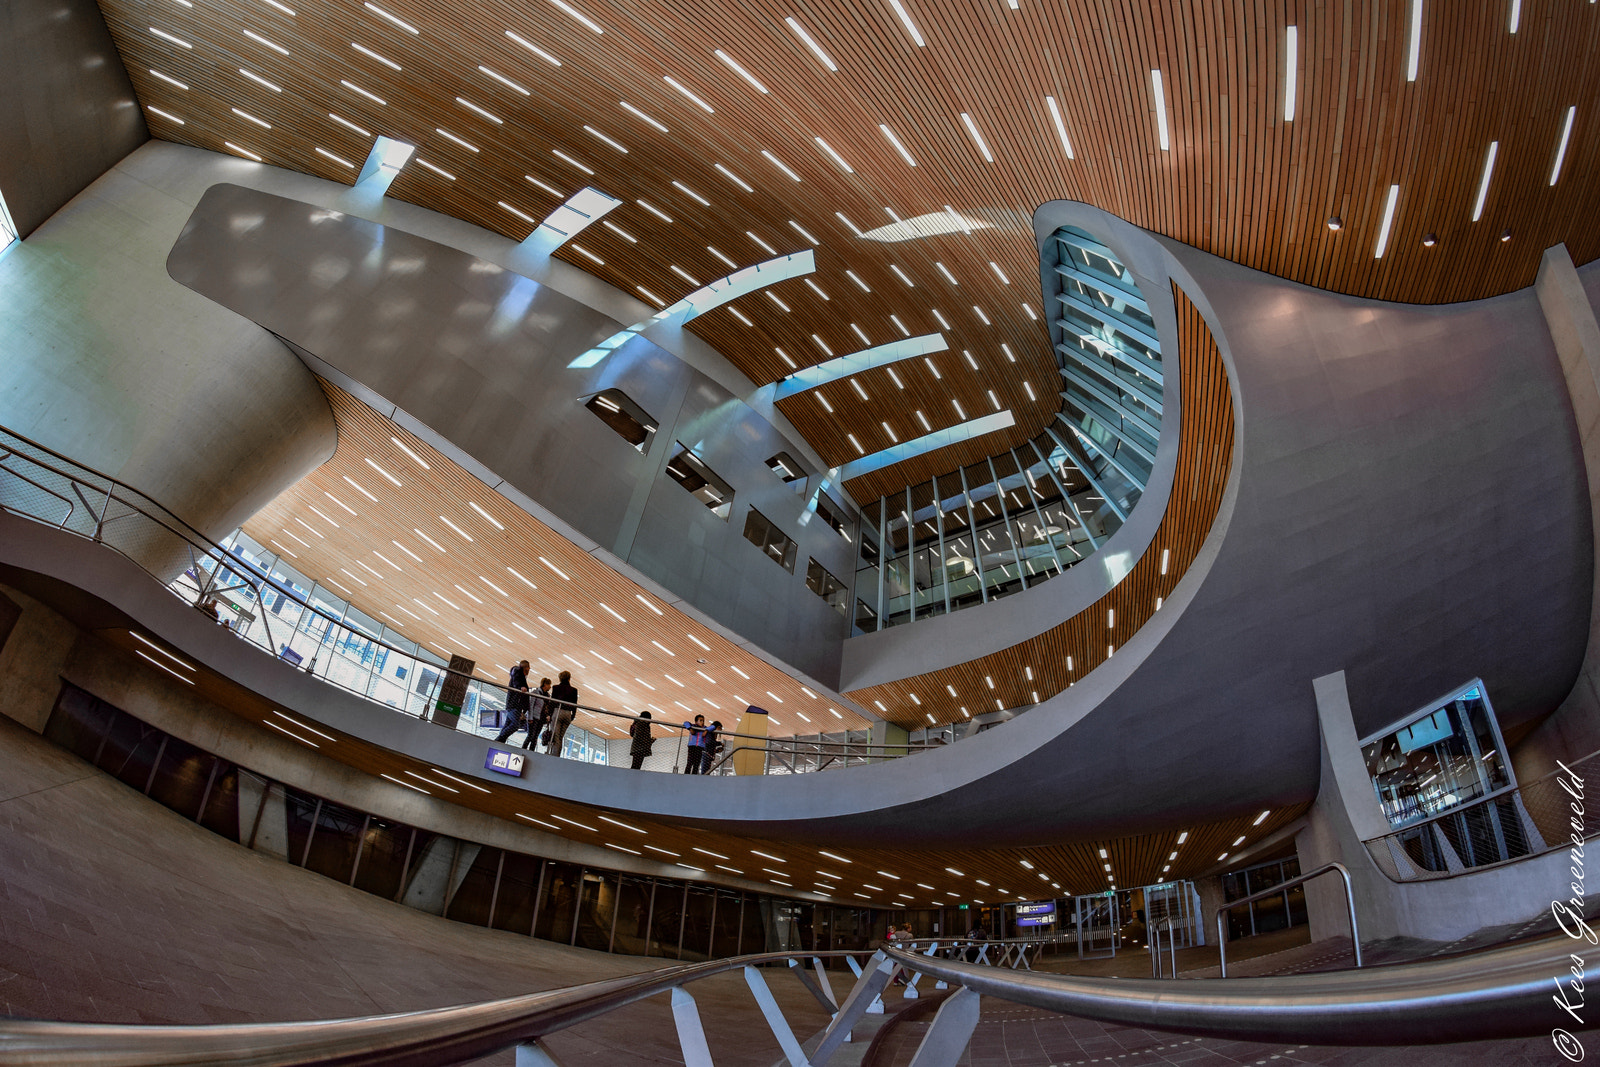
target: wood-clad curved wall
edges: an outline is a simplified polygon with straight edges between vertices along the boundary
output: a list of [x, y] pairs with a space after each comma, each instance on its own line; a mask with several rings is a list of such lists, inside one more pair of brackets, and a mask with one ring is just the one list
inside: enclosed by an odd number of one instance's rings
[[[1407, 81], [1409, 5], [1082, 0], [904, 0], [927, 45], [919, 47], [883, 0], [825, 0], [799, 7], [773, 0], [720, 3], [711, 19], [664, 0], [572, 0], [601, 34], [544, 0], [456, 5], [437, 0], [389, 0], [380, 6], [419, 30], [412, 34], [354, 0], [175, 4], [168, 0], [102, 0], [155, 136], [227, 152], [231, 143], [276, 165], [350, 182], [371, 141], [330, 116], [419, 145], [418, 156], [453, 177], [411, 162], [389, 193], [520, 239], [541, 219], [564, 195], [589, 182], [626, 201], [608, 220], [628, 233], [593, 226], [557, 255], [628, 291], [674, 300], [694, 288], [674, 267], [705, 283], [740, 265], [818, 244], [817, 293], [797, 278], [775, 288], [788, 310], [757, 292], [691, 326], [760, 384], [801, 366], [838, 354], [864, 347], [852, 322], [876, 345], [910, 333], [950, 329], [938, 378], [918, 361], [901, 366], [903, 390], [882, 369], [859, 374], [866, 401], [842, 383], [788, 403], [783, 411], [831, 465], [874, 450], [919, 434], [918, 410], [938, 429], [1002, 406], [1016, 412], [1016, 428], [943, 450], [927, 472], [910, 464], [902, 483], [965, 464], [1031, 437], [1058, 409], [1054, 366], [1040, 314], [1030, 213], [1048, 200], [1075, 199], [1240, 263], [1310, 285], [1394, 301], [1443, 302], [1478, 298], [1531, 284], [1543, 248], [1564, 240], [1579, 264], [1600, 255], [1599, 6], [1571, 0], [1523, 0], [1517, 33], [1509, 32], [1507, 3], [1425, 0], [1416, 81]], [[860, 240], [836, 212], [864, 230], [949, 207], [975, 228], [892, 245]], [[1295, 118], [1284, 120], [1288, 26], [1298, 29]], [[1171, 150], [1159, 147], [1151, 70], [1162, 71]], [[1373, 256], [1390, 184], [1400, 186], [1393, 229], [1383, 258]], [[1481, 221], [1471, 218], [1489, 143], [1499, 147]], [[1568, 106], [1578, 108], [1559, 182], [1549, 180]], [[792, 16], [839, 68], [826, 70], [785, 23]], [[720, 48], [763, 83], [761, 93], [715, 55]], [[1057, 101], [1073, 158], [1059, 140], [1046, 97]], [[909, 167], [878, 128], [891, 128], [918, 164]], [[510, 30], [561, 62], [554, 66], [507, 36]], [[707, 112], [666, 82], [671, 77], [707, 103]], [[993, 161], [968, 133], [961, 115], [969, 115]], [[625, 155], [584, 129], [587, 125], [629, 149]], [[848, 174], [816, 142], [820, 138], [851, 166]], [[665, 133], [620, 106], [624, 102], [653, 117]]]
[[1221, 505], [1231, 467], [1234, 438], [1234, 408], [1227, 372], [1215, 340], [1197, 308], [1174, 283], [1181, 404], [1179, 452], [1173, 486], [1160, 527], [1150, 545], [1123, 580], [1092, 605], [1061, 624], [1005, 650], [910, 678], [848, 692], [862, 707], [876, 707], [885, 718], [910, 728], [960, 720], [986, 712], [1034, 704], [1059, 693], [1105, 660], [1151, 618], [1197, 556]]

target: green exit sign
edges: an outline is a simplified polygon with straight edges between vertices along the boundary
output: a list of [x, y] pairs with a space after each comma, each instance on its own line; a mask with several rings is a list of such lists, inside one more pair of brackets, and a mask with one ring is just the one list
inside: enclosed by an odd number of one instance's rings
[[958, 910], [968, 910], [969, 905], [965, 904], [958, 904]]

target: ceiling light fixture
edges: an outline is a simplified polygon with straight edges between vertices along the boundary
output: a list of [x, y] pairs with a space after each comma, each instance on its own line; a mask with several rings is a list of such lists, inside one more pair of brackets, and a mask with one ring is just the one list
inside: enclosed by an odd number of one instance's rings
[[1156, 110], [1158, 140], [1160, 149], [1166, 151], [1170, 149], [1170, 142], [1162, 75], [1160, 69], [1152, 69], [1150, 73], [1154, 103]]
[[918, 164], [906, 148], [886, 124], [879, 124], [879, 129], [908, 165], [914, 167]]
[[687, 87], [669, 75], [664, 75], [662, 79], [707, 113], [714, 113], [713, 107]]
[[506, 36], [554, 66], [562, 66], [562, 62], [554, 56], [513, 31], [508, 30], [504, 32]]
[[788, 26], [801, 40], [819, 61], [831, 72], [836, 72], [839, 68], [804, 28], [792, 17], [786, 17], [785, 21]]
[[969, 113], [962, 112], [960, 116], [969, 134], [978, 147], [986, 162], [994, 163], [994, 157], [981, 135], [974, 121]]
[[716, 49], [713, 54], [759, 92], [763, 94], [768, 94], [768, 89], [746, 69], [721, 49]]
[[1498, 149], [1498, 141], [1492, 141], [1488, 148], [1471, 218], [1473, 222], [1479, 221], [1484, 209]]
[[1559, 141], [1548, 185], [1554, 186], [1559, 179], [1575, 117], [1575, 105], [1568, 108]]
[[746, 182], [721, 163], [715, 163], [714, 167], [717, 171], [747, 192], [753, 193], [755, 189]]
[[1395, 184], [1390, 186], [1387, 196], [1383, 217], [1377, 242], [1374, 253], [1374, 258], [1382, 258], [1386, 249], [1392, 226], [1397, 203], [1399, 186]]
[[364, 4], [364, 7], [397, 26], [414, 35], [420, 32], [416, 27], [367, 0]]

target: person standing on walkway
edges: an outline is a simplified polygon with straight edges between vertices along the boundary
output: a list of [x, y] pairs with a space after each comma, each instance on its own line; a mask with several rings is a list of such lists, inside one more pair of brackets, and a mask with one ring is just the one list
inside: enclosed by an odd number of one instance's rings
[[540, 687], [531, 697], [531, 706], [527, 713], [528, 731], [522, 747], [526, 750], [530, 749], [534, 750], [541, 730], [545, 728], [550, 719], [550, 696], [552, 681], [547, 677], [541, 680]]
[[652, 717], [649, 711], [640, 711], [639, 716], [630, 727], [630, 735], [632, 739], [630, 754], [632, 758], [632, 769], [640, 769], [643, 761], [651, 752], [654, 740], [650, 730]]
[[686, 759], [683, 774], [700, 774], [704, 750], [704, 740], [707, 732], [704, 715], [696, 715], [693, 722], [685, 722], [681, 725], [688, 732], [687, 741]]
[[579, 695], [577, 689], [570, 684], [571, 671], [560, 671], [558, 682], [550, 692], [551, 711], [550, 740], [546, 752], [561, 757], [565, 733], [575, 717]]
[[721, 729], [722, 725], [719, 720], [713, 720], [706, 732], [702, 743], [703, 748], [700, 774], [705, 775], [711, 774], [713, 762], [723, 747], [723, 743], [718, 738], [718, 733]]
[[528, 674], [530, 664], [528, 660], [524, 659], [510, 670], [505, 709], [506, 713], [506, 721], [496, 739], [496, 743], [503, 743], [517, 730], [525, 726], [531, 731], [535, 728], [529, 720], [528, 712], [530, 705]]

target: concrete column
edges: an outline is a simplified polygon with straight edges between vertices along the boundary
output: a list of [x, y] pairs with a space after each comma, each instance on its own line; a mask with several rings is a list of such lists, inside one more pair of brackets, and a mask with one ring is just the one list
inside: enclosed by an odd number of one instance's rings
[[270, 855], [287, 862], [289, 843], [286, 796], [282, 785], [265, 781], [247, 773], [240, 773], [239, 778], [238, 795], [241, 842], [250, 845], [253, 836], [253, 850]]
[[[72, 623], [41, 603], [16, 590], [0, 585], [0, 712], [35, 732], [42, 732], [61, 689], [61, 676], [78, 631]], [[12, 621], [8, 629], [4, 621], [9, 617]]]
[[407, 906], [437, 915], [442, 915], [473, 863], [482, 845], [440, 835], [429, 841], [420, 858], [415, 856], [406, 889], [401, 902]]
[[[870, 741], [875, 746], [892, 746], [909, 745], [909, 732], [903, 727], [881, 720], [872, 724]], [[881, 759], [892, 758], [883, 755]]]
[[[1545, 250], [1534, 289], [1563, 368], [1586, 469], [1593, 529], [1600, 529], [1600, 324], [1564, 243]], [[1589, 636], [1580, 673], [1565, 701], [1533, 732], [1511, 750], [1512, 762], [1518, 781], [1528, 781], [1555, 770], [1557, 758], [1570, 761], [1600, 749], [1600, 566], [1596, 566], [1589, 580], [1593, 583]]]

